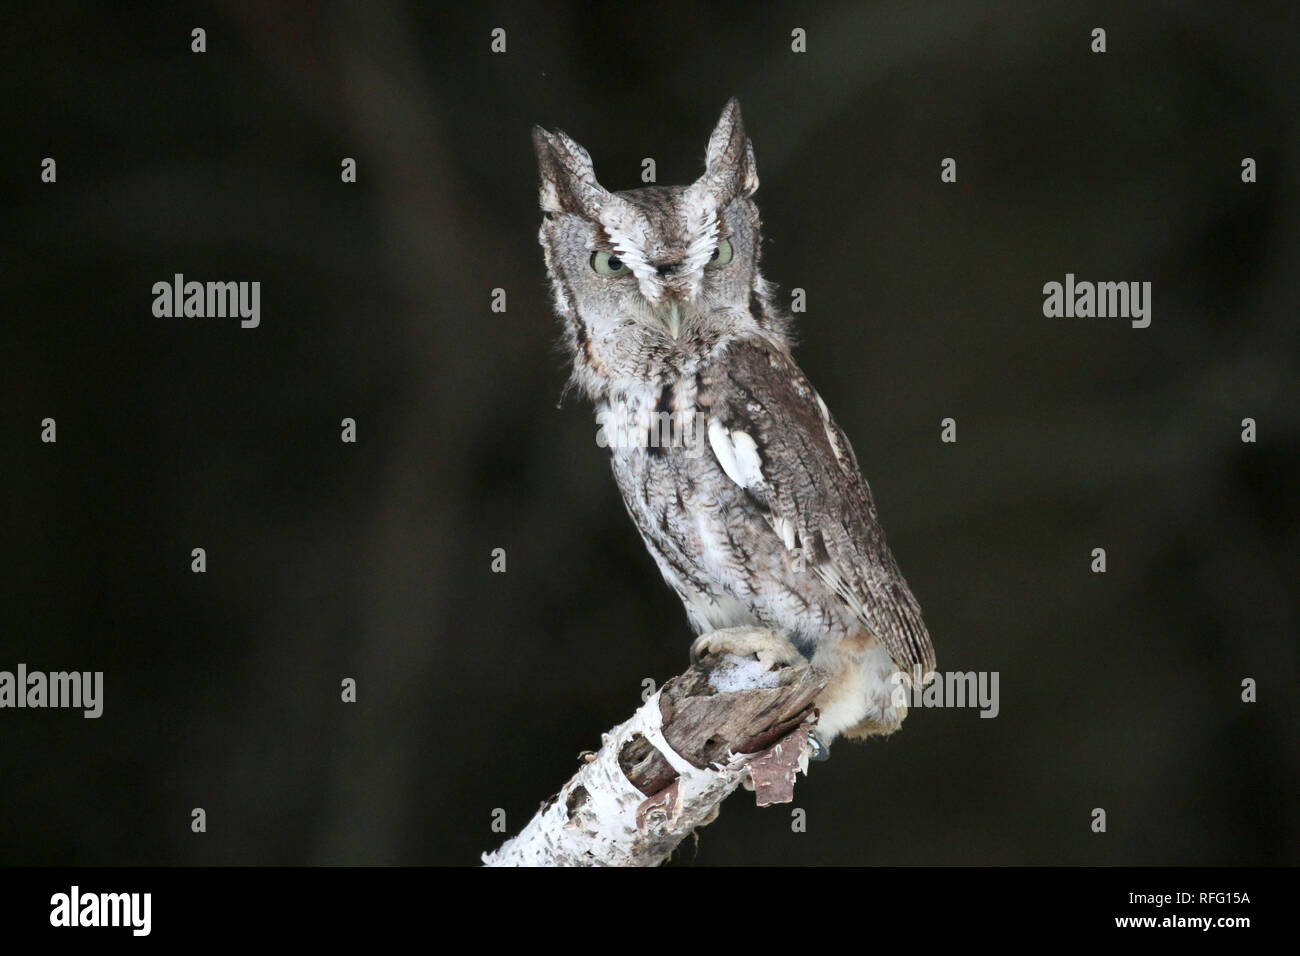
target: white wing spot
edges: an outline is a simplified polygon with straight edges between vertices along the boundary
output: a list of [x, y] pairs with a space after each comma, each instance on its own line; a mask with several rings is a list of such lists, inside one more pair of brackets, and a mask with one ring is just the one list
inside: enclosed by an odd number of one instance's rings
[[823, 420], [824, 431], [829, 444], [838, 462], [845, 468], [849, 467], [847, 459], [831, 426], [831, 418], [828, 408], [820, 395], [813, 392]]
[[797, 530], [795, 524], [787, 518], [772, 518], [772, 524], [773, 528], [782, 539], [787, 549], [791, 551], [795, 550], [797, 538], [796, 539]]
[[723, 425], [715, 419], [711, 419], [708, 425], [708, 436], [711, 447], [717, 460], [729, 478], [738, 485], [745, 487], [742, 479], [735, 459], [729, 434]]
[[742, 477], [740, 484], [746, 488], [757, 487], [763, 485], [762, 463], [755, 441], [747, 433], [739, 431], [731, 431], [731, 437], [734, 456], [737, 468]]
[[762, 464], [756, 443], [747, 433], [740, 431], [729, 431], [716, 419], [711, 419], [708, 425], [708, 434], [710, 445], [719, 463], [729, 478], [743, 489], [763, 486]]

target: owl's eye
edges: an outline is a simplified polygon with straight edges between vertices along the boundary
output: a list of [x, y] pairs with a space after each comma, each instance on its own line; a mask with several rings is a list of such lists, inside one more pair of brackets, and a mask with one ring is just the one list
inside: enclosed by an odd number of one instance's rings
[[592, 268], [599, 274], [605, 276], [619, 276], [629, 273], [629, 267], [620, 259], [607, 252], [597, 251], [592, 254], [591, 261]]
[[715, 266], [722, 266], [727, 264], [731, 261], [733, 254], [732, 246], [727, 239], [721, 238], [711, 257], [710, 265]]

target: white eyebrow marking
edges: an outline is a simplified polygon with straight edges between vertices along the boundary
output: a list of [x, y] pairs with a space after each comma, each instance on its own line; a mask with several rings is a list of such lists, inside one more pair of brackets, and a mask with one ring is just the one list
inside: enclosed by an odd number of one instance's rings
[[697, 294], [702, 280], [702, 271], [711, 259], [717, 246], [721, 226], [717, 198], [698, 181], [685, 191], [682, 198], [683, 214], [688, 240], [684, 261], [684, 271], [689, 274], [692, 295]]
[[650, 227], [644, 216], [630, 203], [618, 196], [611, 196], [600, 211], [599, 221], [609, 236], [618, 257], [629, 267], [645, 290], [647, 281], [657, 288], [657, 272], [645, 259], [645, 249], [650, 245], [652, 237]]

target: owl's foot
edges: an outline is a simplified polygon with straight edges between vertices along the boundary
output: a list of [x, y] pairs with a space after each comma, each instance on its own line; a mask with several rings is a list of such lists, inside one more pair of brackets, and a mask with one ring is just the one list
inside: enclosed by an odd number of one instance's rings
[[811, 750], [809, 759], [813, 761], [826, 761], [830, 759], [830, 745], [824, 742], [820, 736], [815, 732], [810, 733], [808, 742]]
[[775, 670], [782, 666], [806, 663], [806, 659], [781, 631], [744, 626], [721, 629], [705, 633], [694, 641], [691, 648], [691, 660], [693, 664], [698, 663], [704, 658], [731, 655], [756, 658], [765, 670]]

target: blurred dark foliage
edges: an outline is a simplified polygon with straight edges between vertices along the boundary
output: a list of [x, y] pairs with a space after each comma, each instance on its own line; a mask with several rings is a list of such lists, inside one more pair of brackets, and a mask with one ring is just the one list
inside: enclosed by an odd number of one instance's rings
[[[0, 667], [105, 670], [105, 715], [0, 711], [0, 862], [58, 864], [471, 864], [503, 838], [489, 829], [493, 808], [505, 808], [512, 834], [639, 699], [643, 678], [666, 679], [687, 663], [686, 619], [626, 519], [584, 400], [558, 402], [566, 374], [541, 262], [530, 124], [563, 127], [588, 147], [609, 188], [637, 186], [642, 156], [655, 156], [661, 183], [693, 180], [721, 104], [739, 95], [758, 157], [769, 279], [808, 291], [798, 357], [854, 442], [901, 565], [924, 607], [943, 669], [1000, 671], [1001, 715], [989, 721], [970, 710], [917, 711], [895, 738], [838, 749], [797, 791], [809, 832], [739, 796], [677, 861], [704, 864], [1216, 864], [1297, 862], [1297, 353], [1296, 23], [1289, 4], [1169, 2], [1134, 4], [851, 3], [799, 6], [214, 3], [206, 7], [52, 3], [5, 13], [0, 196], [4, 476]], [[262, 324], [153, 318], [151, 284], [174, 275], [262, 282]], [[1153, 281], [1153, 326], [1041, 316], [1043, 282], [1079, 278]], [[41, 157], [58, 159], [58, 185], [38, 182]], [[938, 182], [943, 156], [958, 158], [959, 184]], [[359, 160], [359, 184], [339, 183], [343, 156]], [[339, 703], [342, 677], [358, 678], [359, 703]], [[58, 419], [58, 445], [37, 441], [43, 417]], [[1107, 28], [1109, 53], [1088, 52], [1092, 27]], [[339, 443], [343, 416], [359, 422], [359, 444]], [[1107, 548], [1109, 573], [1089, 573], [1090, 550]], [[956, 446], [937, 440], [944, 416], [959, 421]], [[190, 808], [207, 809], [209, 833], [190, 833]], [[1259, 420], [1258, 444], [1238, 440], [1244, 416]], [[1109, 833], [1089, 832], [1092, 807], [1108, 810]], [[1258, 160], [1259, 183], [1240, 182], [1241, 157]], [[1259, 703], [1239, 702], [1243, 677], [1259, 681]], [[194, 546], [208, 549], [208, 573], [189, 573]], [[207, 29], [208, 53], [189, 52], [192, 27]], [[794, 26], [807, 29], [809, 53], [789, 52]], [[508, 53], [488, 51], [495, 26], [508, 29]], [[508, 574], [489, 571], [495, 547], [508, 550]], [[507, 289], [508, 312], [489, 311], [492, 288]]]

